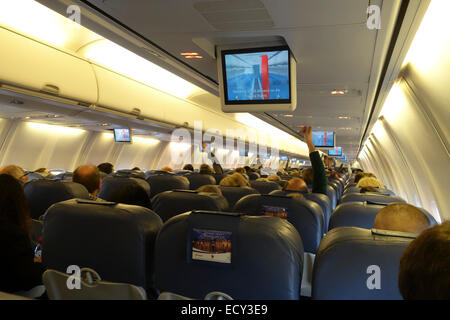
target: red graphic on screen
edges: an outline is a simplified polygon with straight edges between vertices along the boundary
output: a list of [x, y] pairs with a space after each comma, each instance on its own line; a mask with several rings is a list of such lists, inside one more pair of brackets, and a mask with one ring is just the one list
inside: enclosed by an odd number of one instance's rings
[[261, 58], [261, 76], [263, 95], [264, 99], [268, 99], [270, 98], [269, 87], [269, 78], [268, 59], [268, 55], [262, 55]]
[[327, 145], [327, 132], [324, 132], [324, 145]]
[[126, 130], [123, 130], [123, 139], [126, 140], [127, 140], [126, 134]]

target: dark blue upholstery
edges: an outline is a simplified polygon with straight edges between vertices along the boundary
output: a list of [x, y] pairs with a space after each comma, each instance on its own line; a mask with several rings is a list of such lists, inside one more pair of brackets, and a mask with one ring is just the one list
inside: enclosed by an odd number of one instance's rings
[[331, 203], [331, 207], [332, 211], [336, 208], [337, 204], [337, 197], [335, 189], [330, 185], [327, 185], [327, 194], [329, 198]]
[[[332, 230], [323, 238], [315, 258], [313, 273], [312, 290], [312, 298], [321, 300], [338, 299], [358, 300], [362, 299], [373, 300], [384, 299], [389, 300], [402, 298], [398, 288], [398, 276], [399, 262], [403, 252], [416, 235], [405, 233], [380, 230], [371, 230], [353, 227], [341, 227]], [[380, 270], [380, 289], [372, 287], [376, 276], [371, 266], [378, 266]]]
[[[374, 221], [377, 214], [380, 210], [387, 205], [381, 204], [375, 204], [364, 202], [346, 202], [348, 203], [343, 203], [338, 206], [333, 213], [330, 220], [329, 229], [330, 230], [337, 227], [352, 226], [362, 228], [370, 229], [374, 227]], [[417, 208], [420, 210], [426, 215], [430, 223], [430, 227], [436, 225], [437, 223], [433, 216], [423, 208]]]
[[250, 181], [255, 180], [261, 177], [260, 176], [258, 173], [254, 172], [248, 172], [247, 174], [249, 178]]
[[351, 193], [343, 195], [339, 202], [339, 203], [354, 202], [362, 202], [367, 201], [367, 202], [383, 204], [387, 204], [395, 202], [406, 202], [405, 200], [399, 197], [395, 196], [388, 196], [380, 194], [374, 193], [363, 193], [365, 194], [357, 193]]
[[146, 179], [146, 176], [144, 172], [136, 170], [124, 169], [116, 171], [111, 175], [114, 177], [120, 177], [135, 178]]
[[188, 211], [197, 210], [220, 211], [228, 210], [228, 202], [224, 197], [214, 193], [199, 193], [191, 191], [174, 190], [176, 191], [167, 191], [157, 194], [152, 200], [152, 209], [165, 221], [174, 216]]
[[49, 208], [44, 217], [43, 236], [43, 264], [49, 268], [65, 272], [69, 265], [77, 265], [81, 267], [88, 267], [97, 271], [103, 280], [107, 281], [128, 283], [145, 288], [148, 293], [152, 293], [153, 251], [156, 236], [162, 225], [160, 217], [149, 209], [138, 206], [73, 199], [56, 204]]
[[[343, 195], [345, 195], [351, 193], [360, 193], [361, 189], [361, 188], [354, 186], [356, 187], [349, 187], [345, 189]], [[380, 194], [388, 195], [393, 196], [395, 196], [395, 193], [392, 191], [388, 189], [380, 188], [379, 189], [377, 188], [378, 189]]]
[[190, 188], [191, 190], [195, 190], [204, 185], [214, 185], [216, 184], [216, 180], [212, 175], [206, 174], [194, 173], [189, 174], [184, 176], [189, 180], [190, 184]]
[[102, 185], [98, 197], [108, 201], [113, 201], [110, 198], [111, 193], [115, 191], [118, 188], [131, 184], [135, 185], [139, 185], [150, 197], [150, 185], [144, 180], [140, 178], [122, 177], [112, 176], [114, 177], [107, 177], [102, 180]]
[[52, 204], [70, 199], [76, 198], [89, 199], [89, 194], [87, 190], [83, 185], [69, 181], [50, 180], [38, 179], [40, 180], [35, 180], [25, 183], [24, 187], [24, 191], [29, 205], [30, 213], [32, 219], [38, 219]]
[[221, 180], [227, 176], [229, 175], [227, 174], [214, 174], [213, 177], [215, 178], [216, 182], [216, 184], [219, 184]]
[[[275, 219], [271, 217], [241, 216], [230, 213], [200, 212], [196, 213], [187, 213], [174, 217], [166, 222], [157, 237], [155, 252], [155, 279], [157, 287], [162, 291], [174, 292], [184, 296], [201, 299], [209, 292], [218, 291], [226, 293], [235, 299], [299, 299], [303, 265], [303, 250], [301, 238], [293, 226], [284, 219]], [[231, 232], [231, 264], [223, 263], [192, 260], [192, 244], [191, 237], [193, 229]]]
[[[331, 202], [328, 196], [322, 194], [316, 193], [308, 193], [298, 192], [300, 193], [308, 200], [316, 202], [321, 208], [323, 213], [324, 219], [324, 234], [328, 229], [328, 225], [330, 217], [332, 212], [331, 207]], [[269, 194], [272, 195], [287, 195], [291, 193], [296, 193], [292, 191], [287, 191], [281, 190], [279, 191], [274, 191]]]
[[236, 203], [238, 201], [243, 197], [249, 194], [258, 194], [260, 193], [256, 190], [252, 188], [246, 187], [235, 187], [219, 186], [222, 192], [223, 196], [227, 199], [229, 206], [230, 209], [232, 209]]
[[162, 192], [178, 189], [189, 190], [189, 181], [184, 177], [174, 175], [170, 174], [160, 174], [156, 175], [152, 175], [148, 177], [146, 181], [149, 183], [151, 192], [150, 191], [150, 196], [151, 200], [155, 195]]
[[145, 172], [146, 179], [147, 179], [151, 176], [156, 175], [174, 175], [173, 173], [161, 170], [150, 170]]
[[248, 195], [237, 202], [233, 211], [245, 213], [251, 215], [262, 215], [263, 206], [280, 207], [285, 208], [288, 213], [287, 219], [296, 229], [299, 233], [302, 239], [305, 252], [315, 253], [318, 247], [323, 234], [323, 213], [320, 207], [317, 203], [308, 200], [278, 195]]
[[66, 173], [61, 173], [57, 175], [56, 174], [53, 178], [53, 180], [57, 180], [72, 181], [73, 173], [71, 172], [64, 172]]
[[343, 190], [340, 185], [339, 182], [335, 181], [328, 181], [328, 185], [333, 187], [334, 191], [335, 189], [337, 201], [341, 198], [343, 191]]
[[268, 194], [273, 191], [277, 190], [281, 190], [282, 188], [278, 183], [270, 181], [271, 182], [265, 181], [261, 181], [252, 180], [250, 183], [251, 187], [255, 189], [262, 194]]
[[332, 215], [330, 221], [329, 226], [329, 230], [338, 227], [348, 226], [352, 226], [361, 228], [372, 229], [374, 225], [374, 221], [375, 217], [379, 210], [380, 210], [386, 206], [382, 205], [368, 204], [365, 202], [350, 202], [346, 203], [343, 203], [337, 206]]

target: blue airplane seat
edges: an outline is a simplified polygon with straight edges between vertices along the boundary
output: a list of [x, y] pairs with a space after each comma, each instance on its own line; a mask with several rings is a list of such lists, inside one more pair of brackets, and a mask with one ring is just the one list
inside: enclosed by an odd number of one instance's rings
[[218, 186], [221, 190], [223, 195], [227, 200], [229, 205], [229, 209], [232, 210], [232, 209], [237, 202], [238, 201], [243, 197], [250, 194], [259, 194], [259, 193], [256, 189], [249, 187], [238, 187]]
[[150, 184], [150, 198], [153, 199], [153, 197], [159, 193], [166, 191], [174, 190], [176, 189], [189, 190], [189, 181], [187, 178], [171, 174], [155, 174], [157, 175], [152, 175], [148, 177], [146, 181]]
[[251, 180], [250, 183], [251, 187], [255, 189], [262, 194], [268, 194], [272, 192], [273, 191], [280, 190], [283, 188], [278, 183], [270, 181], [261, 181]]
[[363, 202], [365, 201], [373, 203], [383, 204], [387, 204], [395, 202], [406, 202], [405, 200], [397, 196], [391, 196], [375, 193], [349, 193], [349, 194], [342, 195], [344, 196], [340, 199], [339, 203], [354, 202]]
[[303, 266], [303, 250], [302, 241], [298, 233], [290, 223], [283, 219], [274, 219], [273, 217], [247, 216], [236, 213], [196, 211], [175, 216], [166, 222], [157, 237], [155, 251], [155, 279], [158, 290], [174, 292], [180, 295], [201, 299], [211, 291], [225, 292], [235, 299], [254, 300], [278, 299], [289, 300], [299, 300]]
[[[99, 192], [98, 197], [106, 201], [121, 202], [121, 198], [117, 198], [117, 192], [121, 191], [120, 197], [125, 197], [129, 201], [135, 201], [127, 204], [132, 204], [141, 205], [150, 208], [150, 187], [148, 183], [144, 180], [140, 178], [114, 176], [103, 179], [101, 188]], [[138, 189], [128, 189], [129, 186], [137, 186], [145, 192], [143, 192]]]
[[216, 184], [216, 180], [212, 175], [206, 174], [195, 173], [191, 173], [184, 176], [189, 180], [190, 184], [190, 190], [195, 190], [204, 185], [214, 185]]

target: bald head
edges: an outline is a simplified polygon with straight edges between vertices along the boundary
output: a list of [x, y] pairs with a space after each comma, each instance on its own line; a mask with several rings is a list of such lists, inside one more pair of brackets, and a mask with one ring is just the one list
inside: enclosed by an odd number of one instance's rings
[[285, 188], [285, 190], [290, 191], [307, 191], [307, 186], [304, 180], [300, 178], [291, 178]]
[[15, 165], [8, 165], [0, 169], [0, 174], [6, 174], [11, 176], [15, 178], [24, 182], [28, 181], [28, 177], [24, 175], [27, 173], [20, 167]]
[[377, 229], [414, 233], [420, 233], [431, 226], [426, 215], [419, 209], [409, 204], [403, 203], [391, 203], [377, 213], [374, 223], [374, 228]]
[[95, 196], [97, 195], [100, 189], [101, 185], [101, 179], [99, 170], [96, 166], [90, 165], [82, 165], [74, 171], [72, 180], [85, 186], [89, 193]]

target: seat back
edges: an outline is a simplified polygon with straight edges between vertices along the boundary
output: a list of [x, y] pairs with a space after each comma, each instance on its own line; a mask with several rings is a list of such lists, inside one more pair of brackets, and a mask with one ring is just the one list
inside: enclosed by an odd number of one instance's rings
[[201, 300], [210, 291], [225, 292], [235, 299], [298, 299], [302, 277], [303, 259], [303, 248], [301, 238], [293, 226], [285, 220], [267, 217], [244, 216], [234, 213], [226, 213], [200, 211], [179, 215], [166, 222], [158, 235], [156, 243], [155, 253], [158, 258], [155, 262], [155, 279], [158, 289]]
[[136, 178], [113, 176], [115, 177], [108, 177], [103, 180], [101, 188], [99, 192], [98, 197], [105, 200], [119, 202], [117, 199], [114, 199], [114, 194], [118, 189], [126, 190], [127, 186], [137, 186], [144, 191], [148, 199], [141, 199], [143, 192], [136, 192], [136, 190], [127, 190], [126, 192], [130, 193], [128, 196], [129, 199], [135, 199], [137, 203], [142, 203], [147, 202], [143, 200], [148, 200], [148, 208], [150, 204], [150, 185], [144, 180], [140, 178]]
[[194, 173], [189, 174], [184, 176], [189, 180], [190, 184], [190, 188], [191, 190], [195, 190], [204, 185], [214, 185], [216, 184], [216, 180], [212, 175], [206, 174]]
[[[325, 194], [313, 193], [308, 193], [298, 192], [303, 195], [306, 199], [317, 203], [321, 208], [323, 213], [324, 219], [324, 231], [325, 233], [328, 229], [329, 220], [332, 212], [331, 207], [331, 202], [328, 196], [324, 195]], [[277, 190], [272, 192], [271, 191], [270, 195], [287, 195], [293, 193], [298, 193], [296, 192], [292, 191], [278, 190]]]
[[329, 231], [322, 241], [316, 256], [313, 270], [312, 293], [312, 298], [320, 300], [331, 300], [335, 299], [344, 300], [382, 300], [402, 299], [398, 286], [398, 278], [399, 262], [403, 252], [416, 235], [407, 233], [386, 231], [373, 229], [371, 230], [353, 227], [340, 227]]
[[233, 211], [245, 213], [249, 215], [255, 215], [260, 216], [264, 215], [277, 216], [284, 218], [294, 226], [299, 233], [302, 239], [305, 252], [315, 253], [319, 245], [323, 235], [323, 213], [320, 207], [317, 203], [304, 199], [295, 198], [279, 195], [265, 195], [253, 194], [244, 197], [236, 203]]
[[270, 181], [261, 181], [252, 180], [250, 183], [251, 187], [257, 190], [259, 193], [264, 194], [268, 194], [276, 190], [281, 190], [282, 188], [278, 183]]
[[255, 180], [261, 177], [260, 176], [258, 173], [254, 172], [248, 172], [247, 174], [249, 178], [249, 180]]
[[330, 200], [332, 212], [336, 207], [337, 205], [337, 197], [335, 189], [330, 185], [327, 185], [327, 194]]
[[[345, 189], [343, 195], [345, 195], [351, 193], [360, 193], [361, 189], [361, 188], [354, 186], [356, 187], [349, 187]], [[376, 188], [378, 189], [380, 194], [391, 196], [395, 196], [395, 193], [392, 191], [388, 189], [380, 188]]]
[[53, 177], [53, 180], [57, 180], [72, 181], [73, 173], [71, 172], [66, 172], [58, 174]]
[[405, 200], [399, 197], [395, 196], [390, 196], [374, 193], [351, 193], [343, 195], [339, 202], [339, 203], [354, 202], [363, 202], [365, 201], [373, 203], [383, 204], [387, 204], [397, 202], [402, 202], [402, 203], [406, 202]]
[[214, 193], [199, 193], [194, 191], [178, 190], [173, 191], [167, 191], [160, 193], [153, 198], [152, 205], [153, 210], [160, 216], [163, 221], [165, 221], [176, 215], [189, 211], [196, 210], [223, 211], [228, 209], [228, 202], [224, 197]]
[[162, 225], [160, 217], [155, 213], [144, 207], [121, 204], [74, 199], [58, 203], [49, 208], [44, 217], [42, 252], [43, 265], [65, 273], [69, 265], [92, 268], [101, 274], [105, 281], [128, 283], [145, 288], [148, 292], [152, 290], [153, 258], [153, 249], [156, 236]]
[[43, 281], [46, 288], [47, 294], [50, 300], [146, 300], [146, 293], [143, 288], [128, 284], [122, 283], [117, 283], [102, 281], [98, 275], [94, 270], [87, 268], [82, 268], [80, 271], [80, 275], [79, 288], [73, 289], [69, 289], [67, 284], [71, 275], [50, 269], [45, 271], [43, 275]]
[[133, 178], [146, 179], [146, 176], [144, 172], [136, 170], [126, 169], [121, 169], [123, 170], [118, 170], [111, 175], [114, 177]]
[[170, 174], [159, 174], [155, 175], [152, 175], [148, 177], [146, 181], [149, 183], [151, 192], [150, 191], [150, 196], [151, 200], [155, 195], [162, 192], [178, 189], [189, 190], [189, 181], [184, 177], [179, 176]]
[[232, 209], [236, 203], [238, 201], [243, 197], [249, 194], [259, 194], [259, 193], [256, 189], [248, 187], [234, 187], [218, 186], [221, 190], [223, 195], [227, 200], [229, 205], [229, 209], [232, 210]]
[[24, 191], [29, 205], [30, 213], [32, 219], [38, 219], [52, 204], [74, 198], [89, 199], [89, 194], [87, 190], [83, 185], [69, 181], [59, 181], [40, 179], [39, 180], [35, 180], [25, 183], [24, 187]]

